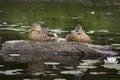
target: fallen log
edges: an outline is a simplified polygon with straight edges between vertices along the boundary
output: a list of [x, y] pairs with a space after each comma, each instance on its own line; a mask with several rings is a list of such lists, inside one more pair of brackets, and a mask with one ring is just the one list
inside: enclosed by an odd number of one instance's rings
[[81, 59], [97, 59], [102, 58], [106, 56], [111, 56], [118, 55], [119, 53], [112, 51], [112, 48], [107, 46], [95, 45], [85, 43], [75, 42], [44, 42], [30, 41], [26, 41], [14, 40], [12, 41], [6, 41], [3, 47], [2, 48], [1, 53], [3, 57], [4, 61], [9, 61], [22, 62], [60, 62], [62, 64], [73, 66], [79, 65], [78, 64]]

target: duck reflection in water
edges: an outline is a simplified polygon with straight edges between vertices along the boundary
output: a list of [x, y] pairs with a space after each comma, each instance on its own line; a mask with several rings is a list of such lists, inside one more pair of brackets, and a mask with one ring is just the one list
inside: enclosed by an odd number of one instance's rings
[[57, 35], [54, 33], [50, 32], [46, 30], [42, 30], [40, 24], [36, 23], [35, 22], [32, 26], [32, 28], [33, 29], [29, 30], [28, 36], [29, 40], [34, 41], [56, 41], [57, 39]]
[[91, 43], [91, 40], [89, 36], [82, 30], [82, 26], [79, 24], [78, 24], [75, 29], [76, 30], [72, 31], [68, 36], [67, 34], [67, 41], [72, 42], [80, 42], [87, 43]]

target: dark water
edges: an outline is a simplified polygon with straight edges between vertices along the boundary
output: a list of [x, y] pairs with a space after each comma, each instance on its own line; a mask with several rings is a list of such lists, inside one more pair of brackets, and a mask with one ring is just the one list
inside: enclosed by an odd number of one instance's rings
[[[34, 22], [36, 22], [40, 23], [43, 28], [55, 29], [58, 28], [62, 30], [60, 35], [60, 31], [57, 32], [59, 36], [65, 38], [65, 37], [69, 32], [69, 31], [74, 29], [77, 24], [82, 24], [83, 28], [87, 33], [91, 37], [93, 44], [110, 45], [111, 45], [115, 47], [117, 43], [117, 48], [120, 49], [120, 25], [120, 0], [68, 0], [19, 0], [0, 0], [0, 41], [1, 47], [4, 42], [4, 41], [11, 40], [26, 40], [27, 38], [27, 31]], [[120, 78], [120, 69], [113, 68], [111, 69], [101, 66], [103, 63], [92, 64], [98, 67], [94, 69], [88, 69], [81, 74], [61, 74], [61, 71], [65, 71], [66, 69], [59, 66], [58, 67], [57, 65], [58, 69], [52, 69], [51, 67], [51, 70], [39, 75], [33, 75], [27, 67], [27, 63], [3, 62], [2, 58], [1, 56], [0, 69], [0, 80], [66, 80], [94, 80], [98, 79], [99, 80], [119, 80]], [[9, 71], [5, 73], [6, 70], [15, 70], [14, 74], [10, 73], [10, 71]], [[76, 70], [79, 71], [79, 69]]]
[[103, 64], [99, 62], [95, 63], [93, 63], [95, 61], [92, 61], [92, 65], [84, 66], [82, 65], [83, 67], [75, 69], [76, 68], [68, 67], [62, 66], [56, 65], [56, 68], [54, 68], [51, 66], [52, 67], [48, 69], [50, 70], [46, 70], [43, 74], [42, 72], [32, 73], [27, 67], [27, 63], [23, 63], [7, 62], [2, 63], [1, 65], [5, 65], [2, 67], [0, 67], [0, 80], [74, 80], [72, 79], [77, 80], [97, 80], [95, 79], [100, 80], [119, 80], [120, 78], [120, 65], [118, 65], [119, 69], [118, 70], [114, 68], [105, 68], [102, 66]]

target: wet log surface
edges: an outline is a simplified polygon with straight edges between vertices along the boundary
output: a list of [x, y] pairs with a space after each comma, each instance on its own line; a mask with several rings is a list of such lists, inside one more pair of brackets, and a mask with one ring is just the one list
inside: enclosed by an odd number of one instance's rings
[[110, 56], [119, 55], [119, 53], [117, 52], [112, 51], [112, 48], [107, 46], [95, 45], [83, 43], [75, 42], [43, 42], [27, 41], [22, 41], [16, 40], [14, 41], [6, 41], [3, 47], [2, 48], [1, 53], [3, 57], [4, 61], [9, 61], [22, 62], [20, 61], [27, 62], [52, 62], [56, 61], [54, 62], [59, 62], [63, 64], [72, 65], [73, 65], [73, 66], [78, 64], [81, 59], [98, 59], [102, 58], [106, 56]]

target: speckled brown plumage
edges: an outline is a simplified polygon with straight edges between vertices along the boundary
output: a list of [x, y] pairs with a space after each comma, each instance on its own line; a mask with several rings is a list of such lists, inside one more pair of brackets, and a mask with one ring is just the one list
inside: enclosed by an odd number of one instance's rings
[[70, 33], [67, 37], [67, 41], [72, 42], [80, 42], [87, 43], [91, 43], [91, 40], [89, 36], [83, 31], [81, 26], [79, 25], [77, 25], [76, 29]]
[[57, 35], [51, 32], [46, 31], [42, 31], [41, 28], [41, 26], [40, 25], [35, 23], [35, 25], [34, 23], [31, 30], [28, 34], [28, 36], [29, 40], [34, 41], [56, 41], [57, 37]]

